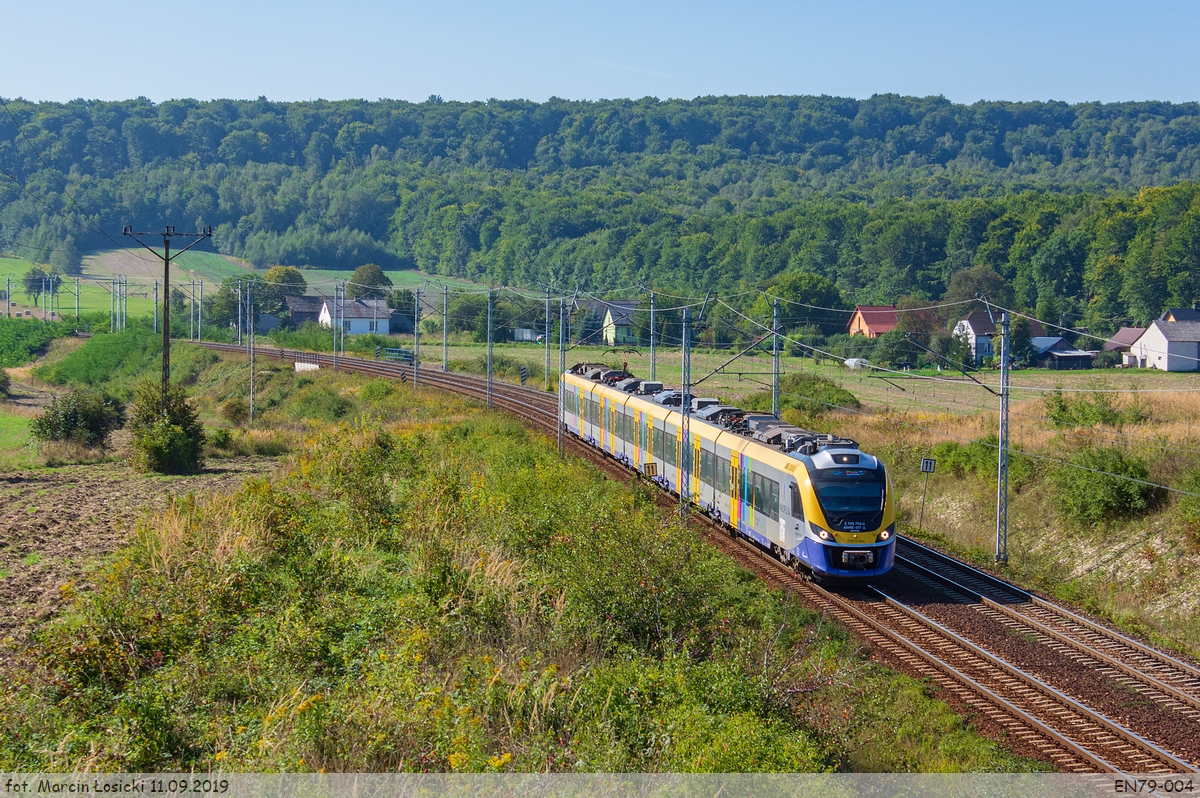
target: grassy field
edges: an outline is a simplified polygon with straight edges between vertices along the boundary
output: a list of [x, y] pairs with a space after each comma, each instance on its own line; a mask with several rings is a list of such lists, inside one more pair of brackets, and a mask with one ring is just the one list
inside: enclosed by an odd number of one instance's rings
[[[1041, 769], [982, 738], [919, 683], [881, 668], [838, 628], [740, 570], [637, 487], [618, 484], [584, 462], [558, 459], [552, 441], [464, 399], [328, 370], [298, 375], [277, 362], [259, 364], [260, 421], [252, 431], [227, 420], [226, 404], [245, 401], [248, 376], [246, 361], [180, 345], [181, 374], [213, 430], [235, 446], [257, 436], [284, 435], [295, 453], [274, 476], [250, 481], [234, 493], [191, 495], [138, 522], [136, 539], [89, 580], [94, 589], [62, 591], [72, 605], [39, 632], [19, 660], [0, 661], [0, 768], [15, 769], [349, 771], [989, 771]], [[49, 365], [64, 377], [110, 385], [86, 351], [98, 338]]]
[[32, 414], [7, 408], [4, 403], [0, 401], [0, 471], [12, 471], [36, 466], [41, 464], [35, 451], [29, 447], [30, 439], [29, 426]]

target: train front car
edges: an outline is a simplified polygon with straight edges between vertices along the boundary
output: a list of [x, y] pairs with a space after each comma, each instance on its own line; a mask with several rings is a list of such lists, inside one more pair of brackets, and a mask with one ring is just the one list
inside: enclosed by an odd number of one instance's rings
[[893, 567], [895, 547], [895, 512], [890, 480], [884, 466], [878, 458], [854, 448], [828, 447], [807, 456], [792, 454], [804, 463], [807, 474], [799, 488], [805, 518], [794, 521], [804, 535], [790, 553], [820, 581], [847, 583], [864, 582], [884, 574]]

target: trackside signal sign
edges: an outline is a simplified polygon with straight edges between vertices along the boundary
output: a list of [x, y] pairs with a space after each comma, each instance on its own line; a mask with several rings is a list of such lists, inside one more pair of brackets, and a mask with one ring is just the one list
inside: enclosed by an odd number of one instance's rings
[[922, 473], [934, 473], [936, 464], [936, 460], [931, 458], [923, 458], [921, 461], [921, 465], [920, 469]]

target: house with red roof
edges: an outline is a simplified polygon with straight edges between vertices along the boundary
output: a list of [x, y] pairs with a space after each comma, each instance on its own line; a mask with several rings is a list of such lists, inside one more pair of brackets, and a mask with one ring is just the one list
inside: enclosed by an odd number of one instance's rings
[[869, 306], [857, 305], [850, 319], [847, 328], [849, 335], [864, 335], [869, 338], [876, 338], [894, 329], [897, 325], [897, 313], [894, 305], [886, 306]]

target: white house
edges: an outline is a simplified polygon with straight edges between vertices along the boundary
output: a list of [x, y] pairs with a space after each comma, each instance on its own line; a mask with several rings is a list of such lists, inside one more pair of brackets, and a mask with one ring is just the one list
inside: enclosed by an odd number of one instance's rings
[[[998, 329], [986, 310], [979, 310], [971, 313], [956, 323], [951, 335], [965, 338], [969, 345], [975, 364], [980, 364], [984, 359], [996, 355], [993, 339], [998, 333]], [[1029, 323], [1031, 337], [1044, 336], [1045, 332], [1040, 322], [1031, 319]]]
[[336, 318], [341, 320], [345, 334], [350, 335], [373, 333], [388, 335], [391, 331], [391, 322], [393, 310], [387, 306], [386, 300], [378, 299], [347, 299], [335, 301], [331, 299], [324, 300], [318, 317], [319, 324], [326, 327], [332, 327]]
[[984, 358], [994, 356], [992, 337], [996, 332], [996, 327], [988, 313], [984, 311], [975, 311], [956, 323], [952, 333], [956, 337], [965, 338], [970, 348], [973, 362], [978, 365]]
[[1130, 348], [1130, 358], [1136, 366], [1172, 371], [1196, 371], [1200, 366], [1200, 321], [1186, 321], [1174, 322], [1154, 320]]

